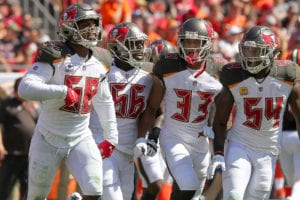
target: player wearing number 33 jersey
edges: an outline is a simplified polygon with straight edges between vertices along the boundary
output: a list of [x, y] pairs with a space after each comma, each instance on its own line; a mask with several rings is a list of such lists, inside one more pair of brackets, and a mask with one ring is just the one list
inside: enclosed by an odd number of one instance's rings
[[209, 59], [209, 54], [211, 49], [213, 30], [209, 22], [198, 18], [190, 18], [183, 23], [178, 35], [177, 45], [179, 49], [179, 53], [167, 54], [155, 63], [153, 71], [156, 75], [162, 79], [165, 87], [164, 100], [164, 120], [159, 137], [162, 150], [165, 154], [167, 166], [174, 180], [172, 194], [172, 199], [198, 199], [203, 189], [207, 174], [207, 169], [210, 163], [209, 140], [203, 133], [208, 127], [208, 123], [209, 115], [212, 109], [214, 99], [221, 89], [223, 87], [218, 80], [207, 72], [211, 68], [219, 69], [225, 62], [224, 58]]

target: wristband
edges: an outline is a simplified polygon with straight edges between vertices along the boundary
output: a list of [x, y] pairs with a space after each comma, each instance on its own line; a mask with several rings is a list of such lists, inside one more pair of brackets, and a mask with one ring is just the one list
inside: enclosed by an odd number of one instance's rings
[[214, 155], [220, 155], [224, 156], [224, 152], [222, 151], [216, 151], [215, 150]]

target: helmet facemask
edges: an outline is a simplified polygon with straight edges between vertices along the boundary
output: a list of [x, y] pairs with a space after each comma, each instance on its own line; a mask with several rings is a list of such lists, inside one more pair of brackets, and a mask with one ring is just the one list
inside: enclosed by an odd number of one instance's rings
[[257, 44], [253, 41], [246, 41], [244, 42], [239, 44], [239, 52], [241, 60], [241, 64], [244, 70], [248, 70], [247, 71], [252, 74], [256, 74], [258, 73], [262, 70], [270, 66], [273, 62], [276, 48], [270, 46], [259, 44]]
[[[69, 41], [74, 44], [78, 44], [83, 46], [87, 48], [95, 47], [101, 39], [102, 33], [102, 29], [101, 16], [96, 13], [91, 7], [85, 4], [77, 4], [79, 5], [70, 6], [63, 14], [60, 19], [59, 26], [59, 35], [63, 41]], [[95, 20], [95, 25], [91, 26], [91, 25], [85, 28], [79, 29], [78, 23], [84, 20]], [[90, 39], [86, 37], [89, 35], [93, 35], [93, 32], [95, 36], [90, 38]]]
[[[85, 28], [79, 30], [77, 23], [76, 22], [77, 29], [73, 37], [73, 40], [76, 41], [76, 44], [79, 44], [87, 48], [95, 47], [101, 39], [101, 29], [98, 24], [91, 26], [89, 26]], [[88, 36], [92, 36], [93, 37], [91, 39], [87, 38]], [[94, 34], [94, 38], [92, 35]]]
[[[193, 65], [206, 59], [206, 58], [210, 53], [212, 45], [211, 39], [209, 37], [201, 36], [196, 32], [186, 32], [185, 35], [179, 35], [178, 38], [177, 44], [180, 52], [180, 56], [188, 63], [192, 65]], [[193, 43], [197, 44], [197, 47], [189, 47], [184, 45], [184, 40], [193, 40]]]
[[117, 39], [116, 39], [114, 47], [110, 48], [113, 55], [115, 57], [129, 64], [134, 67], [141, 67], [145, 62], [149, 62], [151, 54], [151, 50], [149, 47], [150, 41], [148, 37], [144, 34], [139, 35], [141, 36], [132, 37], [128, 37], [122, 42]]

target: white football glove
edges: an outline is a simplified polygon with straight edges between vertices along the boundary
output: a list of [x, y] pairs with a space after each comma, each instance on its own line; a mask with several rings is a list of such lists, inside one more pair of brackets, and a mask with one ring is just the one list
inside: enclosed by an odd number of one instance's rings
[[141, 137], [137, 139], [135, 143], [134, 152], [134, 157], [139, 157], [143, 155], [146, 155], [147, 151], [147, 146], [146, 139]]
[[225, 165], [224, 156], [219, 154], [215, 155], [214, 155], [211, 162], [209, 168], [208, 166], [207, 175], [207, 179], [209, 180], [213, 179], [215, 172], [215, 171], [217, 168], [221, 168], [222, 171], [225, 171]]
[[72, 193], [69, 197], [68, 195], [68, 200], [82, 200], [82, 199], [81, 195], [77, 192]]
[[155, 155], [157, 152], [158, 147], [157, 143], [153, 140], [147, 139], [146, 141], [147, 147], [147, 151], [146, 155], [151, 157], [155, 156]]
[[215, 135], [213, 130], [212, 127], [206, 125], [205, 127], [204, 125], [203, 132], [203, 136], [205, 136], [211, 139], [214, 139]]

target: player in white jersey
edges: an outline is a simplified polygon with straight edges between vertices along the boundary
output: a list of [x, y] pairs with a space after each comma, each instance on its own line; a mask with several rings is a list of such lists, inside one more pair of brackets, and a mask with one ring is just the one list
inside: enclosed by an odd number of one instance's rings
[[110, 53], [105, 50], [99, 52], [96, 46], [101, 37], [102, 28], [101, 23], [101, 17], [87, 4], [81, 3], [71, 5], [63, 12], [59, 24], [59, 33], [63, 40], [45, 43], [41, 48], [36, 61], [33, 66], [23, 78], [18, 90], [21, 97], [41, 102], [41, 111], [30, 148], [29, 157], [29, 175], [28, 200], [44, 200], [47, 196], [58, 168], [63, 161], [79, 184], [85, 200], [97, 200], [101, 198], [102, 190], [102, 160], [89, 128], [89, 121], [92, 104], [94, 104], [101, 124], [104, 129], [104, 138], [113, 145], [117, 145], [117, 130], [114, 105], [106, 76], [108, 69], [100, 60], [109, 59]]
[[165, 155], [168, 168], [174, 180], [171, 198], [175, 200], [198, 198], [202, 192], [206, 179], [207, 171], [210, 161], [209, 139], [203, 135], [212, 130], [208, 125], [208, 117], [215, 97], [223, 86], [212, 76], [205, 71], [206, 68], [217, 67], [212, 65], [224, 65], [217, 59], [210, 63], [206, 60], [211, 50], [214, 31], [209, 22], [198, 18], [190, 18], [182, 24], [178, 34], [177, 46], [180, 53], [169, 54], [156, 62], [153, 70], [155, 74], [163, 80], [165, 88], [164, 99], [164, 122], [161, 128], [159, 139], [162, 150]]
[[290, 200], [295, 200], [300, 199], [300, 143], [298, 134], [294, 117], [292, 113], [287, 109], [286, 110], [283, 120], [283, 130], [280, 139], [280, 145], [281, 147], [279, 155], [279, 159], [281, 168], [286, 179], [287, 183], [292, 189], [291, 194], [288, 198]]
[[[142, 181], [142, 185], [143, 191], [140, 200], [155, 200], [163, 185], [165, 181], [169, 184], [172, 179], [169, 174], [164, 161], [161, 154], [160, 148], [158, 148], [156, 153], [153, 157], [147, 156], [142, 156], [135, 159], [135, 163], [140, 177]], [[170, 53], [175, 53], [177, 48], [167, 41], [163, 40], [156, 40], [150, 44], [151, 54], [150, 61], [154, 63], [162, 57]], [[158, 145], [158, 139], [160, 131], [161, 124], [163, 123], [163, 116], [160, 110], [157, 114], [156, 121], [154, 127], [151, 132], [148, 136], [148, 139], [153, 141]]]
[[[223, 89], [216, 99], [216, 114], [214, 120], [213, 129], [215, 133], [214, 147], [216, 151], [214, 162], [221, 162], [225, 160], [225, 171], [223, 174], [223, 200], [268, 199], [271, 191], [274, 174], [275, 163], [280, 149], [278, 139], [281, 131], [284, 111], [288, 103], [289, 103], [298, 123], [300, 119], [300, 89], [298, 81], [299, 75], [299, 69], [295, 63], [287, 60], [275, 60], [278, 53], [278, 45], [276, 37], [270, 28], [262, 26], [255, 26], [246, 32], [239, 46], [240, 63], [231, 63], [223, 67], [221, 72], [220, 79], [223, 85]], [[231, 128], [226, 135], [227, 122], [232, 110], [233, 105], [235, 105], [233, 123]], [[223, 158], [224, 143], [226, 139], [225, 154]]]
[[[146, 132], [153, 127], [156, 112], [160, 107], [163, 91], [161, 85], [161, 81], [150, 73], [142, 69], [146, 63], [153, 65], [149, 61], [151, 51], [149, 47], [150, 41], [147, 35], [142, 32], [135, 23], [125, 22], [113, 27], [109, 33], [107, 45], [113, 56], [114, 62], [108, 75], [108, 79], [115, 106], [119, 136], [119, 142], [112, 154], [106, 153], [102, 151], [104, 180], [103, 185], [103, 200], [130, 200], [134, 189], [134, 157], [139, 157], [143, 155], [153, 156], [156, 150], [155, 144], [145, 139]], [[90, 123], [90, 127], [93, 133], [96, 142], [101, 151], [103, 140], [103, 134], [99, 122], [92, 115]]]

